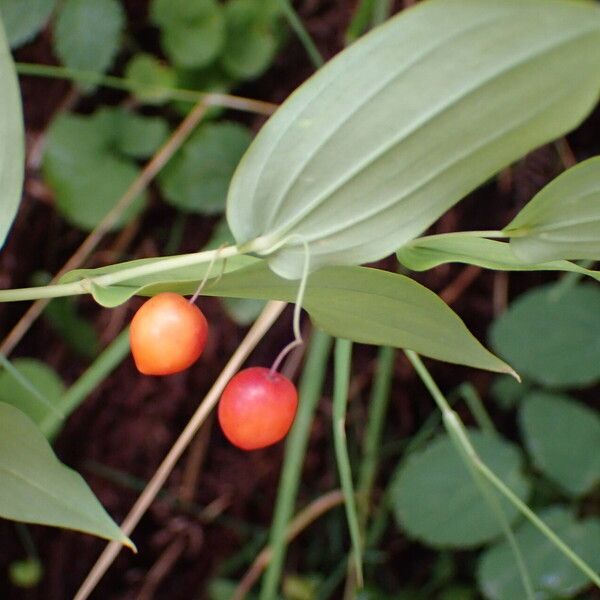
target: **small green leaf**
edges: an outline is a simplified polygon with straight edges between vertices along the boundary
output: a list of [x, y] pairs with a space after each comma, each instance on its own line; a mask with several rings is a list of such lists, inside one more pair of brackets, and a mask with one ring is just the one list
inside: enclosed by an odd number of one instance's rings
[[64, 0], [54, 26], [54, 51], [63, 64], [71, 68], [91, 71], [104, 72], [110, 67], [120, 47], [121, 37], [125, 24], [125, 16], [121, 4], [116, 0]]
[[[140, 172], [137, 165], [117, 152], [117, 141], [119, 134], [117, 111], [105, 108], [90, 117], [71, 114], [63, 114], [56, 118], [49, 128], [43, 160], [44, 177], [54, 192], [57, 208], [70, 223], [85, 230], [92, 230], [115, 205]], [[124, 213], [114, 228], [120, 227], [140, 213], [144, 206], [146, 193], [138, 196]]]
[[31, 420], [16, 408], [0, 401], [0, 495], [0, 516], [13, 520], [73, 529], [116, 541], [133, 548], [132, 544], [105, 511], [81, 476], [58, 461], [49, 444]]
[[275, 31], [276, 24], [271, 14], [265, 10], [265, 0], [230, 0], [226, 6], [226, 24], [227, 30], [226, 41], [221, 58], [221, 65], [231, 77], [238, 79], [252, 79], [257, 77], [267, 69], [274, 57], [277, 47], [277, 39]]
[[13, 49], [33, 39], [36, 34], [42, 29], [48, 20], [56, 4], [56, 0], [0, 0], [0, 14], [6, 30], [9, 44]]
[[[448, 435], [442, 435], [428, 444], [424, 450], [410, 454], [401, 466], [391, 488], [391, 501], [397, 523], [412, 536], [429, 545], [439, 548], [467, 548], [481, 545], [501, 535], [503, 530], [498, 518], [485, 501], [471, 474]], [[522, 456], [518, 447], [495, 436], [491, 436], [470, 429], [469, 438], [480, 457], [519, 498], [526, 500], [530, 486], [522, 473]], [[498, 497], [507, 518], [512, 524], [519, 514], [516, 508], [503, 498]]]
[[577, 285], [560, 294], [554, 293], [554, 283], [530, 290], [512, 302], [507, 311], [493, 323], [490, 333], [490, 341], [493, 348], [510, 362], [518, 372], [545, 386], [565, 388], [589, 386], [600, 378], [600, 290], [594, 285]]
[[187, 68], [194, 68], [207, 66], [215, 59], [223, 46], [225, 39], [225, 25], [222, 7], [214, 0], [154, 0], [151, 6], [151, 20], [161, 28], [161, 44], [166, 54], [176, 65]]
[[494, 379], [490, 387], [490, 394], [501, 408], [505, 410], [509, 410], [515, 407], [521, 400], [528, 390], [528, 386], [524, 383], [519, 382], [512, 377], [501, 375]]
[[295, 91], [261, 129], [233, 177], [228, 198], [227, 219], [239, 245], [255, 241], [255, 249], [269, 256], [270, 265], [279, 275], [300, 279], [304, 262], [304, 242], [310, 244], [312, 269], [334, 264], [358, 264], [383, 258], [416, 237], [450, 207], [509, 163], [578, 125], [597, 102], [600, 80], [597, 57], [600, 52], [600, 16], [594, 3], [559, 0], [430, 0], [394, 17], [344, 50]]
[[13, 366], [29, 385], [24, 385], [23, 381], [16, 379], [13, 374], [4, 369], [0, 371], [0, 401], [14, 406], [23, 412], [38, 425], [48, 416], [49, 410], [48, 404], [56, 406], [65, 392], [65, 386], [57, 373], [44, 363], [38, 360], [26, 358], [19, 358], [12, 361]]
[[125, 70], [125, 77], [136, 86], [135, 94], [141, 101], [152, 104], [161, 104], [165, 102], [169, 99], [169, 93], [164, 90], [176, 87], [176, 76], [174, 70], [160, 62], [156, 57], [148, 54], [141, 53], [135, 55], [128, 63]]
[[[407, 348], [436, 359], [493, 371], [515, 374], [510, 367], [487, 350], [473, 337], [459, 317], [434, 293], [407, 277], [376, 269], [356, 267], [329, 267], [313, 273], [308, 280], [303, 306], [317, 325], [332, 335], [363, 343]], [[103, 306], [117, 306], [135, 294], [151, 296], [163, 291], [175, 291], [182, 294], [192, 294], [208, 267], [207, 263], [124, 280], [113, 286], [101, 286], [93, 281], [98, 276], [141, 265], [149, 265], [162, 259], [148, 259], [92, 270], [86, 269], [69, 272], [61, 280], [64, 284], [88, 277], [94, 298]], [[264, 261], [245, 256], [238, 256], [226, 261], [225, 274], [217, 281], [222, 264], [217, 260], [212, 269], [212, 276], [203, 291], [203, 295], [267, 300], [271, 299], [294, 302], [298, 290], [298, 282], [280, 278], [272, 272]]]
[[4, 243], [20, 203], [24, 171], [24, 135], [20, 91], [12, 57], [6, 41], [3, 27], [0, 19], [0, 83], [0, 141], [0, 249]]
[[[536, 600], [553, 600], [557, 598], [573, 598], [590, 583], [586, 576], [529, 522], [524, 522], [515, 533], [515, 537], [534, 587]], [[479, 586], [485, 597], [490, 600], [514, 600], [526, 597], [512, 550], [505, 540], [488, 549], [480, 558], [477, 577]], [[600, 518], [590, 518], [578, 521], [570, 511], [560, 506], [554, 506], [544, 510], [539, 516], [569, 547], [596, 571], [600, 570]]]
[[600, 259], [600, 157], [594, 157], [579, 164], [566, 171], [541, 190], [520, 212], [504, 230], [506, 234], [512, 236], [510, 243], [515, 254], [523, 260], [531, 262], [559, 259]]
[[228, 187], [233, 173], [240, 159], [250, 143], [251, 135], [244, 126], [231, 122], [204, 125], [196, 131], [167, 165], [159, 177], [161, 189], [169, 203], [185, 211], [211, 215], [224, 211]]
[[131, 157], [135, 159], [143, 159], [152, 156], [157, 149], [165, 142], [169, 134], [169, 128], [167, 123], [162, 117], [144, 116], [124, 111], [116, 113], [117, 143], [117, 148], [123, 155]]
[[224, 306], [227, 313], [232, 319], [236, 323], [241, 326], [247, 326], [254, 322], [258, 317], [264, 308], [265, 304], [264, 300], [233, 298], [224, 298], [223, 301]]
[[600, 418], [597, 413], [570, 397], [540, 392], [533, 392], [525, 398], [520, 414], [520, 423], [526, 445], [535, 465], [550, 479], [574, 497], [581, 496], [591, 491], [600, 481], [600, 435]]
[[512, 250], [512, 244], [457, 233], [418, 238], [397, 251], [397, 257], [400, 263], [414, 271], [424, 271], [448, 263], [460, 263], [476, 265], [488, 269], [507, 271], [563, 271], [579, 273], [586, 275], [600, 281], [600, 271], [595, 271], [583, 268], [576, 264], [565, 260], [558, 260], [536, 264], [527, 263], [515, 256]]

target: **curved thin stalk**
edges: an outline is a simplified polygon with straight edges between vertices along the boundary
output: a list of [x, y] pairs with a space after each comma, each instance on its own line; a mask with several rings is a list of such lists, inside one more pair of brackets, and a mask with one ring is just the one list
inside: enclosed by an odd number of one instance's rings
[[15, 66], [18, 73], [24, 75], [62, 79], [135, 93], [140, 90], [160, 93], [165, 95], [168, 99], [192, 103], [202, 102], [205, 106], [218, 106], [241, 111], [266, 115], [270, 115], [277, 109], [278, 105], [267, 102], [228, 94], [206, 92], [161, 86], [141, 86], [136, 82], [123, 78], [106, 75], [92, 71], [88, 71], [59, 66], [17, 62]]
[[333, 422], [333, 437], [337, 464], [341, 485], [344, 495], [344, 503], [352, 547], [353, 566], [356, 578], [356, 582], [359, 587], [363, 587], [362, 550], [362, 542], [353, 486], [351, 467], [347, 450], [345, 424], [351, 364], [352, 341], [337, 338], [335, 343], [334, 358]]
[[597, 573], [566, 544], [517, 496], [497, 477], [481, 459], [472, 445], [466, 433], [464, 426], [456, 414], [451, 408], [435, 382], [417, 354], [405, 349], [405, 353], [442, 412], [445, 427], [461, 446], [473, 467], [507, 499], [552, 543], [583, 573], [600, 589], [600, 575]]
[[279, 0], [280, 7], [290, 26], [294, 31], [303, 46], [313, 65], [317, 69], [323, 66], [325, 62], [316, 45], [292, 6], [289, 0]]

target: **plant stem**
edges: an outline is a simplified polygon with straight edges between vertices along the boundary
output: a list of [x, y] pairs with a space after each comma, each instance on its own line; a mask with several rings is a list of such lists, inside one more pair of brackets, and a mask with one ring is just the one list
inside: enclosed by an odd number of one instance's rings
[[232, 95], [217, 93], [209, 93], [192, 90], [159, 86], [141, 86], [136, 82], [123, 78], [101, 74], [93, 71], [82, 70], [59, 66], [16, 62], [17, 73], [24, 75], [63, 79], [135, 93], [136, 91], [147, 90], [167, 95], [172, 100], [194, 103], [202, 101], [205, 106], [218, 106], [241, 111], [269, 115], [277, 110], [277, 105], [267, 102]]
[[117, 271], [94, 277], [87, 278], [71, 283], [6, 290], [0, 290], [0, 302], [23, 300], [29, 300], [39, 298], [50, 298], [83, 294], [92, 292], [94, 286], [106, 287], [124, 282], [135, 278], [158, 274], [169, 270], [211, 262], [217, 254], [219, 259], [225, 259], [251, 250], [250, 246], [242, 248], [234, 246], [224, 248], [162, 258], [147, 264], [124, 268]]
[[380, 347], [377, 360], [377, 369], [370, 398], [362, 461], [359, 470], [358, 483], [357, 487], [358, 491], [360, 514], [361, 530], [364, 530], [368, 515], [370, 497], [377, 470], [377, 466], [380, 450], [380, 444], [385, 420], [385, 416], [389, 402], [394, 363], [395, 349], [390, 347]]
[[280, 7], [289, 24], [302, 44], [314, 67], [318, 69], [323, 66], [325, 62], [323, 58], [302, 22], [296, 13], [289, 0], [279, 0]]
[[444, 423], [448, 431], [461, 446], [474, 468], [479, 472], [506, 498], [579, 569], [595, 584], [600, 588], [600, 576], [582, 559], [570, 548], [517, 496], [493, 473], [481, 459], [473, 447], [462, 423], [455, 412], [451, 409], [448, 403], [419, 357], [412, 351], [405, 349], [405, 353], [434, 399], [442, 412]]
[[315, 330], [309, 346], [307, 359], [300, 384], [298, 413], [286, 444], [285, 454], [274, 512], [269, 544], [272, 550], [271, 559], [265, 573], [260, 594], [260, 600], [272, 600], [276, 598], [286, 553], [286, 529], [292, 516], [309, 435], [315, 409], [320, 398], [331, 346], [331, 337], [320, 330]]
[[[119, 365], [129, 353], [129, 329], [126, 328], [107, 346], [90, 366], [75, 382], [63, 396], [57, 407], [66, 418], [75, 410], [96, 387]], [[49, 415], [40, 423], [40, 428], [46, 436], [51, 437], [56, 433], [61, 423], [56, 418]]]
[[337, 464], [341, 485], [343, 492], [346, 515], [352, 546], [352, 553], [357, 585], [363, 587], [362, 552], [362, 544], [353, 485], [351, 467], [347, 450], [345, 425], [351, 364], [352, 343], [348, 340], [338, 338], [335, 343], [334, 358], [333, 422], [333, 437]]
[[470, 382], [465, 382], [459, 386], [456, 392], [466, 403], [471, 413], [475, 419], [479, 428], [484, 432], [491, 435], [497, 435], [497, 431], [474, 386]]

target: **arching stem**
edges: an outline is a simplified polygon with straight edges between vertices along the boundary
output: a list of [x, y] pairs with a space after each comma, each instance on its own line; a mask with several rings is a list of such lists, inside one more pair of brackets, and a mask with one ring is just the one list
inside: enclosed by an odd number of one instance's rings
[[280, 352], [273, 363], [270, 369], [270, 374], [272, 375], [277, 372], [284, 358], [295, 348], [303, 344], [300, 325], [301, 312], [309, 273], [310, 261], [310, 251], [307, 241], [301, 240], [304, 247], [304, 259], [302, 275], [299, 286], [294, 308], [293, 321], [294, 340], [285, 346]]

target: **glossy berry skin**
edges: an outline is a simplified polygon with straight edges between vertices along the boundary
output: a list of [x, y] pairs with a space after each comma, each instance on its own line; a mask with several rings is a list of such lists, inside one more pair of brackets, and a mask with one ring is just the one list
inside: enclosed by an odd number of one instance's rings
[[292, 382], [281, 374], [262, 367], [252, 367], [239, 372], [229, 381], [222, 394], [218, 409], [218, 418], [224, 434], [232, 444], [244, 450], [253, 450], [263, 448], [279, 442], [288, 432], [294, 420], [298, 403], [297, 390]]
[[206, 343], [208, 331], [208, 323], [200, 309], [195, 305], [188, 302], [183, 296], [174, 293], [166, 292], [154, 296], [143, 304], [133, 317], [130, 330], [130, 345], [135, 364], [140, 372], [147, 375], [167, 375], [179, 372], [191, 366], [201, 356]]

